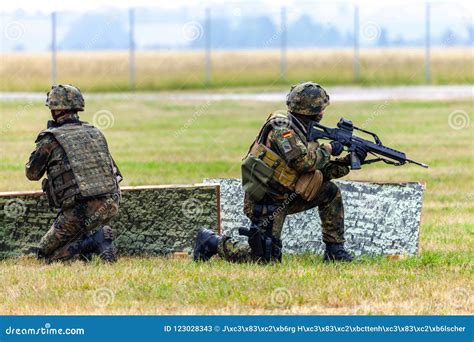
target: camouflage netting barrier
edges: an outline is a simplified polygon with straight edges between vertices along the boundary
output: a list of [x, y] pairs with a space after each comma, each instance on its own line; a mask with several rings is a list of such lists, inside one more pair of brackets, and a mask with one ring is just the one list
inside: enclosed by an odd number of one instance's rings
[[[122, 202], [118, 216], [110, 223], [116, 234], [116, 245], [121, 255], [164, 255], [175, 252], [190, 252], [197, 229], [203, 226], [218, 229], [219, 186], [215, 184], [198, 184], [194, 185], [127, 187], [122, 188]], [[35, 245], [49, 228], [57, 214], [49, 210], [46, 197], [40, 192], [14, 192], [12, 193], [0, 193], [0, 258], [4, 258], [22, 255], [30, 253]]]
[[[123, 199], [119, 214], [111, 223], [116, 233], [116, 245], [121, 255], [165, 255], [175, 252], [191, 252], [194, 237], [197, 229], [204, 226], [219, 230], [221, 218], [223, 232], [237, 236], [238, 227], [248, 227], [249, 221], [242, 212], [243, 194], [239, 179], [214, 179], [206, 180], [206, 184], [169, 186], [124, 187], [122, 191]], [[413, 255], [418, 253], [419, 226], [421, 213], [423, 186], [418, 183], [402, 183], [380, 184], [360, 182], [336, 181], [342, 191], [346, 217], [346, 246], [357, 255], [364, 254]], [[0, 258], [10, 257], [28, 254], [52, 224], [56, 214], [48, 209], [46, 197], [40, 192], [24, 192], [20, 193], [0, 193]], [[283, 234], [285, 252], [296, 253], [308, 252], [322, 253], [323, 248], [319, 216], [316, 209], [289, 216], [285, 224]]]
[[[344, 202], [346, 235], [346, 247], [357, 255], [363, 254], [380, 255], [413, 255], [418, 254], [419, 229], [422, 205], [423, 184], [417, 183], [376, 183], [345, 181], [335, 181], [341, 190]], [[322, 253], [324, 246], [321, 240], [321, 225], [317, 209], [313, 209], [306, 212], [288, 216], [283, 229], [282, 238], [285, 252], [294, 253], [311, 252]], [[248, 227], [250, 222], [243, 212], [243, 193], [240, 180], [234, 179], [209, 179], [204, 182], [219, 183], [221, 187], [221, 223], [223, 232], [231, 235], [238, 236], [238, 228], [243, 226]]]

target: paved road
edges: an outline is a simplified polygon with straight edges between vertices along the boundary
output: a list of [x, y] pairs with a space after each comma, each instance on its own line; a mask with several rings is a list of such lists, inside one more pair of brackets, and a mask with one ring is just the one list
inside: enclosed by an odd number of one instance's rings
[[[432, 100], [455, 99], [474, 99], [474, 86], [470, 85], [445, 85], [443, 86], [406, 86], [384, 87], [364, 87], [344, 86], [328, 87], [327, 89], [333, 101], [369, 101], [392, 100]], [[191, 92], [147, 92], [125, 93], [96, 93], [86, 94], [86, 98], [95, 99], [105, 98], [110, 99], [121, 99], [125, 98], [143, 100], [186, 100], [207, 101], [222, 100], [278, 102], [285, 98], [287, 92], [243, 93], [219, 93], [217, 89], [215, 93], [201, 91]], [[45, 97], [45, 93], [11, 92], [0, 92], [0, 100], [23, 100], [44, 101]]]

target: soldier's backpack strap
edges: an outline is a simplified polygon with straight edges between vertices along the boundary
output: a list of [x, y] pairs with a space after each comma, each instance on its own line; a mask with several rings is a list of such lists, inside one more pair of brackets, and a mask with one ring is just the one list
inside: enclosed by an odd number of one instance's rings
[[[266, 140], [271, 130], [279, 125], [278, 121], [286, 117], [276, 117], [271, 113], [248, 151], [242, 162], [242, 185], [244, 190], [253, 200], [258, 201], [262, 199], [266, 193], [270, 192], [274, 187], [283, 187], [276, 192], [287, 191], [294, 191], [298, 178], [298, 173], [288, 165], [286, 161], [275, 152], [265, 145]], [[305, 142], [306, 138], [299, 128], [292, 123], [291, 117], [288, 123], [288, 127], [294, 130], [297, 135]]]
[[[250, 146], [248, 150], [247, 155], [250, 153], [255, 144], [264, 144], [272, 128], [278, 126], [277, 121], [282, 119], [282, 117], [275, 117], [273, 113], [270, 113], [266, 120], [264, 124], [257, 135], [254, 141]], [[301, 140], [306, 141], [306, 134], [302, 132], [302, 131], [293, 121], [293, 116], [289, 120], [289, 127], [294, 130]]]

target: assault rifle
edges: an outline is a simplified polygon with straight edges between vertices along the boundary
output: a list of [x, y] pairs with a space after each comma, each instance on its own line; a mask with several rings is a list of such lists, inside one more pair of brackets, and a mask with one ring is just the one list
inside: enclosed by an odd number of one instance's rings
[[[428, 169], [428, 165], [406, 158], [405, 153], [388, 147], [383, 145], [378, 136], [374, 133], [354, 126], [351, 120], [341, 118], [337, 125], [337, 128], [330, 128], [315, 122], [311, 123], [308, 128], [308, 141], [313, 141], [319, 139], [326, 139], [339, 142], [347, 148], [350, 155], [350, 161], [351, 169], [360, 169], [362, 164], [370, 164], [376, 162], [382, 161], [388, 164], [399, 166], [409, 162], [423, 167]], [[375, 156], [376, 158], [361, 162], [356, 152], [357, 149], [361, 149]], [[359, 137], [353, 134], [354, 129], [372, 136], [374, 140], [373, 142]]]

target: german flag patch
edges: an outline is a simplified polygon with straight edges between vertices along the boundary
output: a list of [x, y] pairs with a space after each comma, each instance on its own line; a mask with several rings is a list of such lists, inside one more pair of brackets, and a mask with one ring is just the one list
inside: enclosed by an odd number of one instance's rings
[[286, 131], [282, 133], [283, 138], [288, 138], [292, 137], [292, 132], [290, 131]]

